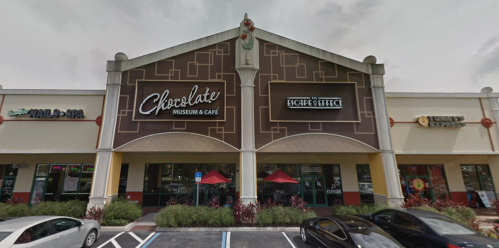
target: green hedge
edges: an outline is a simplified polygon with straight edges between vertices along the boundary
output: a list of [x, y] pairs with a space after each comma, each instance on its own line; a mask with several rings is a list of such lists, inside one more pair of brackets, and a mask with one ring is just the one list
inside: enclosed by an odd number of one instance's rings
[[305, 213], [296, 208], [288, 207], [277, 206], [275, 207], [262, 209], [257, 215], [257, 225], [261, 226], [280, 225], [299, 225], [302, 220], [314, 217], [317, 215], [311, 210], [309, 210]]
[[203, 206], [195, 207], [184, 205], [173, 205], [171, 206], [167, 206], [158, 212], [155, 217], [156, 224], [160, 227], [175, 227], [198, 226], [220, 227], [221, 226], [234, 226], [235, 224], [233, 211], [229, 208], [217, 208], [219, 209]]
[[87, 202], [83, 201], [73, 200], [72, 201], [60, 202], [52, 202], [50, 201], [42, 202], [32, 206], [29, 211], [31, 216], [46, 215], [67, 216], [75, 218], [81, 218], [85, 216], [86, 212]]
[[0, 217], [7, 218], [19, 217], [28, 216], [51, 215], [62, 216], [67, 216], [76, 218], [80, 218], [84, 217], [86, 212], [87, 202], [74, 200], [73, 201], [61, 202], [42, 202], [33, 206], [29, 207], [25, 204], [10, 204], [0, 203]]
[[352, 205], [346, 206], [341, 205], [337, 205], [333, 206], [333, 215], [346, 215], [365, 214], [369, 214], [385, 209], [389, 208], [389, 206], [385, 204], [363, 204], [359, 206]]
[[28, 216], [29, 214], [29, 209], [27, 205], [25, 204], [16, 204], [18, 205], [10, 204], [0, 203], [0, 217], [5, 218], [10, 218]]
[[[124, 224], [125, 225], [131, 222], [138, 220], [142, 215], [142, 211], [141, 207], [137, 203], [123, 199], [118, 199], [113, 201], [103, 209], [103, 225], [114, 225], [117, 223]], [[123, 221], [125, 219], [126, 223]]]

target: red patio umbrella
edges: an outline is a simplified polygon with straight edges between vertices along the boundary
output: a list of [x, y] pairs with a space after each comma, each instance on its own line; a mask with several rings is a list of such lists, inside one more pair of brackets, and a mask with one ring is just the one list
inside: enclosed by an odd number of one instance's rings
[[209, 172], [209, 173], [202, 177], [201, 181], [198, 183], [203, 184], [213, 184], [224, 183], [228, 183], [232, 182], [222, 175], [216, 171], [214, 170], [213, 170]]
[[[277, 171], [270, 175], [264, 178], [263, 181], [270, 181], [280, 183], [293, 183], [298, 184], [298, 182], [286, 174], [282, 171], [281, 170], [277, 170]], [[284, 197], [286, 194], [286, 187], [284, 187]], [[277, 196], [274, 196], [274, 200], [275, 198]], [[279, 196], [278, 198], [280, 198]]]
[[277, 171], [270, 175], [264, 178], [263, 181], [271, 181], [281, 183], [293, 183], [297, 184], [298, 182], [280, 170], [277, 170]]

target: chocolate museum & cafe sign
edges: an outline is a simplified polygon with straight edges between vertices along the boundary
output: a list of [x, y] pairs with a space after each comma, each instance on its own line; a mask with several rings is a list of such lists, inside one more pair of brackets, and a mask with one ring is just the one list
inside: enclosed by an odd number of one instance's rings
[[211, 121], [223, 121], [225, 118], [225, 82], [209, 81], [195, 82], [187, 81], [164, 81], [160, 82], [154, 81], [137, 81], [134, 116], [134, 120], [139, 121], [145, 121], [178, 120], [181, 118], [191, 120], [201, 117], [202, 120]]

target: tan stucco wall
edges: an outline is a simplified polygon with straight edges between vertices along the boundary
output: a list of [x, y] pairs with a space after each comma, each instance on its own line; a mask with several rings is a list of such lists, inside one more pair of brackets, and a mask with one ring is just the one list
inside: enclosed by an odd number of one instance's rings
[[28, 166], [26, 167], [20, 167], [18, 170], [18, 174], [16, 178], [16, 182], [14, 188], [14, 192], [30, 192], [37, 164], [46, 163], [95, 163], [96, 154], [16, 154], [18, 155], [12, 154], [8, 155], [0, 154], [0, 164], [23, 164]]
[[[0, 114], [6, 119], [0, 126], [0, 152], [20, 151], [27, 152], [49, 151], [52, 152], [62, 151], [83, 152], [95, 151], [98, 137], [99, 126], [93, 121], [102, 113], [103, 95], [0, 95], [0, 99], [4, 98]], [[23, 116], [9, 117], [8, 113], [9, 109], [15, 111], [21, 108], [28, 109], [59, 109], [65, 111], [68, 109], [83, 109], [86, 118], [79, 120], [70, 120], [65, 118], [49, 119], [36, 119]]]
[[[236, 168], [239, 168], [239, 153], [230, 153], [218, 154], [214, 153], [204, 154], [200, 153], [190, 154], [169, 154], [165, 153], [161, 154], [157, 153], [123, 153], [123, 158], [122, 163], [129, 164], [127, 184], [126, 192], [142, 192], [143, 190], [145, 168], [145, 164], [150, 163], [229, 163], [236, 164]], [[240, 181], [237, 177], [236, 180]]]
[[499, 176], [499, 156], [497, 155], [486, 156], [474, 155], [396, 155], [397, 163], [406, 165], [417, 164], [432, 165], [437, 165], [441, 164], [444, 165], [447, 182], [450, 192], [464, 192], [466, 191], [460, 167], [459, 165], [488, 164], [491, 169], [492, 175], [497, 192], [498, 192]]
[[257, 154], [257, 163], [266, 163], [297, 164], [339, 164], [343, 189], [344, 192], [358, 192], [359, 190], [356, 168], [356, 164], [369, 164], [368, 154], [354, 154], [350, 155], [328, 154]]
[[[390, 97], [386, 99], [389, 116], [395, 121], [395, 125], [391, 129], [391, 136], [394, 149], [397, 153], [431, 153], [435, 154], [442, 153], [446, 154], [453, 153], [493, 152], [488, 130], [480, 124], [481, 119], [484, 117], [479, 98], [400, 98]], [[428, 128], [420, 127], [415, 123], [397, 123], [400, 122], [414, 122], [419, 116], [464, 116], [466, 122], [476, 122], [461, 128]], [[494, 147], [499, 150], [499, 137], [495, 128], [491, 128], [490, 131]], [[483, 107], [486, 116], [492, 119], [492, 115], [488, 99], [482, 99]]]

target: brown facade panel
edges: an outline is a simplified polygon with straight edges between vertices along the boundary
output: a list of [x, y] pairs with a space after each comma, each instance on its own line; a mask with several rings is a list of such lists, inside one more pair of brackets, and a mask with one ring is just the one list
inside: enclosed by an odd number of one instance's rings
[[[374, 109], [369, 75], [326, 61], [261, 40], [259, 44], [260, 67], [255, 78], [255, 141], [257, 149], [275, 140], [297, 134], [312, 133], [327, 133], [345, 136], [361, 141], [375, 148], [379, 148], [376, 130]], [[315, 91], [318, 97], [336, 95], [342, 98], [344, 104], [341, 111], [330, 109], [288, 109], [284, 101], [288, 97], [312, 97]], [[280, 86], [274, 89], [274, 85]]]
[[[240, 149], [240, 82], [238, 74], [234, 67], [235, 55], [235, 39], [233, 39], [140, 67], [123, 72], [114, 142], [114, 148], [144, 136], [172, 132], [183, 132], [200, 134], [221, 140], [235, 147]], [[197, 95], [206, 93], [206, 87], [210, 88], [210, 94], [202, 97], [203, 101], [210, 98], [213, 92], [220, 92], [220, 97], [210, 103], [202, 102], [182, 109], [202, 109], [206, 110], [219, 109], [216, 116], [207, 116], [173, 115], [173, 108], [165, 108], [156, 115], [154, 111], [149, 114], [141, 114], [138, 109], [146, 96], [156, 93], [162, 96], [165, 90], [169, 90], [169, 99], [180, 99], [184, 96], [188, 99], [193, 86], [198, 84]], [[143, 110], [150, 110], [157, 105], [162, 97], [153, 97], [144, 104]], [[195, 103], [195, 97], [190, 103]], [[157, 103], [152, 101], [157, 99]]]

